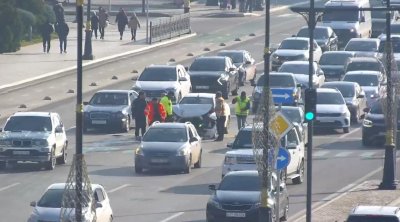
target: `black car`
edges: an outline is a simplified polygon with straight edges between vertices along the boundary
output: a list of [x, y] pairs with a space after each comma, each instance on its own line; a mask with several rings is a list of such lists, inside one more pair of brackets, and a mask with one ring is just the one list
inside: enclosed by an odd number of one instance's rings
[[[337, 36], [331, 27], [320, 26], [316, 26], [314, 30], [314, 37], [316, 41], [321, 48], [323, 52], [328, 51], [334, 51], [338, 50], [338, 38]], [[309, 37], [309, 31], [308, 26], [303, 26], [299, 31], [296, 36], [299, 37]]]
[[233, 95], [237, 95], [239, 87], [239, 77], [237, 69], [233, 63], [231, 58], [224, 56], [207, 56], [203, 57], [199, 57], [195, 59], [188, 70], [191, 79], [192, 87], [192, 92], [207, 92], [216, 93], [217, 91], [221, 91], [224, 98], [227, 99], [230, 93]]
[[[234, 171], [226, 174], [217, 188], [215, 185], [209, 185], [209, 189], [213, 191], [206, 208], [206, 218], [207, 222], [229, 222], [233, 221], [254, 222], [259, 222], [258, 217], [260, 205], [261, 192], [260, 181], [258, 171]], [[273, 218], [275, 218], [276, 195], [279, 195], [279, 218], [282, 220], [287, 220], [289, 207], [289, 198], [285, 183], [280, 184], [278, 189], [276, 185], [276, 176], [274, 175], [270, 181], [272, 189], [269, 192], [269, 198], [268, 202], [272, 205]]]
[[324, 73], [326, 80], [336, 79], [337, 80], [341, 79], [341, 77], [345, 74], [344, 70], [345, 64], [346, 64], [348, 59], [351, 58], [355, 57], [355, 52], [343, 51], [328, 51], [323, 53], [319, 62], [319, 64]]
[[112, 128], [121, 130], [123, 132], [128, 132], [130, 128], [131, 119], [132, 115], [131, 109], [134, 98], [135, 100], [138, 96], [138, 93], [133, 90], [102, 90], [95, 93], [89, 102], [84, 102], [84, 118], [83, 131], [86, 132], [91, 128], [99, 128], [108, 129]]

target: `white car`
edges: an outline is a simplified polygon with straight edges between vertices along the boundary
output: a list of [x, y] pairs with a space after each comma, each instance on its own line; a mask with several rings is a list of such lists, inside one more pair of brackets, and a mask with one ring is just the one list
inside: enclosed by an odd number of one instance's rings
[[[256, 161], [254, 155], [252, 139], [252, 126], [246, 126], [239, 131], [233, 143], [227, 145], [233, 150], [226, 152], [224, 162], [222, 168], [222, 178], [228, 173], [232, 171], [255, 170], [257, 169]], [[295, 127], [291, 129], [281, 141], [283, 146], [287, 148], [291, 156], [291, 160], [288, 166], [287, 166], [285, 174], [286, 178], [291, 179], [294, 184], [299, 184], [303, 182], [304, 178], [304, 172], [305, 163], [304, 159], [305, 155], [305, 145], [299, 130], [299, 124], [294, 123]], [[262, 149], [257, 149], [257, 155], [262, 155]]]
[[[69, 192], [73, 195], [75, 195], [75, 189], [65, 190], [66, 183], [57, 183], [50, 185], [42, 196], [38, 202], [34, 201], [29, 204], [34, 208], [27, 222], [59, 221], [60, 221], [62, 202], [64, 192]], [[89, 194], [83, 193], [90, 201], [86, 206], [83, 206], [82, 215], [83, 213], [83, 221], [109, 222], [113, 220], [113, 212], [110, 204], [110, 200], [103, 186], [98, 184], [91, 184], [91, 189], [93, 193]], [[66, 208], [65, 213], [62, 217], [67, 221], [75, 221], [75, 208], [71, 207], [72, 208]]]
[[59, 114], [52, 112], [17, 112], [8, 118], [3, 128], [0, 133], [0, 168], [4, 168], [8, 162], [8, 164], [15, 165], [18, 161], [23, 162], [28, 161], [43, 164], [46, 169], [53, 170], [56, 164], [65, 164], [67, 161], [67, 150], [68, 142], [64, 126]]
[[347, 44], [344, 49], [344, 51], [349, 51], [354, 52], [356, 53], [356, 57], [378, 57], [378, 51], [380, 47], [380, 39], [376, 38], [352, 38]]
[[[282, 64], [278, 71], [279, 72], [286, 72], [293, 73], [298, 83], [302, 83], [306, 82], [306, 86], [308, 86], [309, 70], [309, 62], [307, 61], [287, 61]], [[316, 89], [317, 88], [321, 86], [325, 83], [325, 76], [323, 70], [322, 70], [317, 62], [314, 62], [313, 64], [314, 70], [313, 68], [312, 77], [313, 85]]]
[[175, 102], [179, 102], [181, 98], [191, 92], [192, 87], [191, 82], [190, 76], [182, 65], [150, 65], [143, 70], [135, 84], [132, 89], [138, 92], [143, 91], [146, 93], [146, 97], [150, 99], [153, 98], [160, 98], [163, 93], [174, 92]]
[[314, 128], [342, 129], [344, 133], [349, 133], [350, 127], [350, 122], [351, 114], [342, 95], [340, 91], [336, 89], [326, 88], [318, 88], [317, 91], [316, 119], [314, 123]]

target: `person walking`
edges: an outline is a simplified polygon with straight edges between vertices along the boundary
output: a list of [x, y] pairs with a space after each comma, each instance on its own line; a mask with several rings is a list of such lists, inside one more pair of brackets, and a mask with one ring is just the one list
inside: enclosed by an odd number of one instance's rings
[[190, 11], [190, 0], [184, 0], [183, 3], [184, 9], [184, 13], [189, 13]]
[[124, 30], [125, 32], [125, 27], [128, 23], [128, 18], [123, 8], [120, 8], [120, 9], [117, 15], [116, 14], [116, 18], [115, 22], [116, 22], [118, 26], [118, 30], [120, 34], [120, 40], [122, 40], [123, 34]]
[[225, 102], [220, 91], [219, 90], [216, 94], [216, 99], [215, 112], [217, 117], [216, 124], [218, 137], [214, 140], [217, 141], [223, 141], [225, 131], [226, 113], [225, 106]]
[[246, 92], [244, 91], [242, 91], [240, 96], [235, 97], [232, 101], [232, 104], [236, 104], [235, 107], [235, 113], [237, 118], [237, 122], [238, 130], [245, 126], [247, 117], [249, 113], [250, 107], [250, 98], [246, 96]]
[[92, 11], [91, 21], [92, 35], [93, 37], [93, 32], [95, 37], [97, 39], [98, 34], [99, 22], [99, 18], [96, 12], [97, 11]]
[[67, 47], [67, 37], [69, 33], [69, 29], [68, 24], [64, 21], [61, 22], [56, 24], [55, 26], [55, 30], [58, 35], [59, 39], [60, 49], [60, 54], [65, 53], [67, 53], [66, 49]]
[[243, 12], [245, 12], [246, 0], [239, 0], [239, 12], [245, 13]]
[[99, 10], [99, 15], [98, 13], [99, 21], [99, 25], [100, 39], [104, 39], [105, 31], [106, 26], [107, 28], [109, 17], [108, 19], [108, 15], [104, 8], [100, 7]]
[[137, 28], [140, 28], [140, 23], [138, 18], [135, 12], [133, 12], [133, 14], [130, 19], [128, 25], [128, 26], [131, 30], [131, 40], [137, 41], [136, 40], [136, 36]]
[[253, 12], [253, 3], [254, 5], [253, 0], [247, 0], [245, 10], [246, 13], [247, 11], [251, 13]]
[[141, 91], [140, 93], [139, 91], [139, 97], [134, 100], [132, 106], [132, 118], [135, 119], [135, 132], [136, 140], [141, 140], [141, 138], [139, 134], [141, 130], [141, 134], [142, 138], [143, 136], [146, 131], [146, 119], [145, 110], [147, 105], [145, 92]]
[[43, 52], [46, 53], [46, 52], [49, 53], [51, 45], [51, 35], [54, 31], [53, 25], [48, 21], [42, 25], [41, 29], [41, 33], [43, 45]]
[[166, 118], [166, 113], [162, 104], [160, 104], [157, 98], [152, 98], [152, 101], [148, 103], [146, 107], [144, 112], [146, 117], [147, 117], [148, 124], [149, 126], [153, 124], [155, 121], [164, 122]]
[[173, 122], [173, 115], [172, 100], [174, 96], [174, 92], [170, 91], [172, 92], [168, 92], [168, 94], [163, 96], [160, 101], [160, 102], [163, 106], [167, 116], [166, 117], [166, 122]]

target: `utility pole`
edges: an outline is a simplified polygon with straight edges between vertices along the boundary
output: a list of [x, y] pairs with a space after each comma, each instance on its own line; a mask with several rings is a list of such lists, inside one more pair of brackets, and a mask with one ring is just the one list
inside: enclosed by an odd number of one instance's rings
[[[397, 106], [394, 100], [395, 100], [393, 83], [392, 74], [392, 61], [391, 26], [391, 12], [386, 10], [386, 43], [385, 47], [386, 53], [387, 86], [387, 103], [386, 122], [387, 128], [386, 133], [385, 154], [383, 174], [383, 178], [379, 188], [386, 190], [394, 190], [397, 186], [397, 182], [395, 181], [396, 159], [396, 149], [394, 136], [395, 130], [397, 133], [397, 121], [395, 122], [398, 118], [394, 116], [394, 109], [397, 110]], [[390, 8], [390, 0], [387, 0], [386, 5], [387, 8]]]
[[142, 0], [142, 12], [144, 15], [145, 11], [146, 0]]
[[76, 181], [75, 188], [77, 200], [76, 205], [75, 212], [76, 222], [82, 222], [82, 212], [83, 194], [82, 190], [83, 190], [82, 164], [83, 160], [82, 147], [82, 116], [83, 112], [82, 95], [82, 43], [83, 15], [83, 0], [77, 0], [77, 29], [77, 93], [76, 116], [76, 162], [77, 160], [76, 169]]
[[[265, 36], [264, 59], [264, 85], [263, 92], [265, 100], [264, 99], [266, 109], [264, 112], [263, 130], [263, 134], [265, 135], [263, 143], [264, 143], [262, 154], [262, 163], [266, 164], [266, 168], [262, 170], [261, 205], [259, 211], [259, 222], [272, 222], [272, 215], [273, 213], [271, 208], [268, 204], [268, 196], [270, 191], [269, 174], [270, 169], [269, 168], [268, 158], [270, 145], [269, 136], [269, 127], [270, 113], [269, 108], [270, 104], [270, 90], [269, 86], [270, 64], [270, 0], [266, 0], [265, 10], [266, 14], [265, 21]], [[279, 217], [279, 215], [276, 216]]]
[[[149, 36], [149, 4], [148, 0], [146, 0], [146, 37], [146, 43], [150, 43]], [[145, 1], [145, 0], [142, 0], [144, 1]]]
[[85, 60], [93, 60], [94, 58], [93, 54], [92, 53], [92, 39], [91, 20], [91, 0], [88, 0], [87, 9], [87, 17], [85, 33], [86, 33], [85, 38], [85, 48], [83, 58]]

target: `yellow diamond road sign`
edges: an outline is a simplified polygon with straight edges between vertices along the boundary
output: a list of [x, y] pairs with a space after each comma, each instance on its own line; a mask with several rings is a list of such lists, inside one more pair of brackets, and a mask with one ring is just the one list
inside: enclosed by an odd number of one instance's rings
[[274, 135], [275, 137], [279, 139], [283, 137], [292, 127], [293, 129], [293, 125], [281, 112], [277, 112], [272, 119], [271, 119], [269, 124], [270, 130]]

